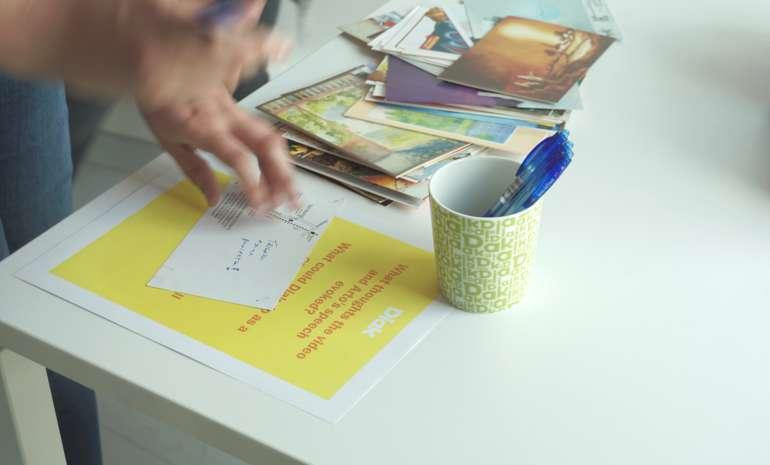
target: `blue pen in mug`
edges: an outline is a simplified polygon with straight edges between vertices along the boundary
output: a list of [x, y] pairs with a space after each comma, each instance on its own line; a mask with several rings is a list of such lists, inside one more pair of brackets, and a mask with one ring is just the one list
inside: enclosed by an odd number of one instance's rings
[[572, 144], [568, 139], [568, 132], [561, 131], [541, 141], [527, 156], [517, 171], [515, 178], [486, 213], [485, 217], [495, 217], [509, 215], [527, 208], [535, 203], [550, 188], [563, 172], [572, 160]]
[[441, 168], [430, 180], [430, 203], [435, 255], [439, 288], [449, 303], [464, 311], [478, 313], [496, 312], [510, 308], [521, 300], [525, 294], [534, 257], [541, 215], [541, 205], [537, 202], [531, 207], [512, 215], [485, 218], [484, 214], [516, 176], [520, 164], [514, 157], [476, 156], [453, 162]]
[[476, 157], [455, 162], [440, 169], [430, 181], [430, 195], [434, 248], [440, 289], [445, 298], [457, 308], [474, 313], [495, 312], [509, 308], [521, 300], [527, 289], [539, 228], [542, 206], [539, 200], [565, 170], [572, 158], [572, 145], [565, 130], [541, 141], [519, 165], [513, 158], [492, 157]]
[[540, 142], [527, 156], [517, 170], [515, 178], [500, 196], [495, 204], [487, 212], [484, 216], [491, 217], [502, 216], [509, 206], [512, 198], [521, 188], [525, 182], [543, 162], [550, 152], [551, 147], [555, 141], [554, 137], [549, 137]]

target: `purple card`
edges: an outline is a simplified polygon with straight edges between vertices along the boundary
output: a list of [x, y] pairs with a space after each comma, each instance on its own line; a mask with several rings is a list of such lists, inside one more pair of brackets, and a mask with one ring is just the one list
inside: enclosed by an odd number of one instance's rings
[[396, 57], [390, 55], [386, 81], [386, 101], [408, 103], [426, 103], [483, 106], [491, 107], [500, 103], [493, 97], [478, 95], [478, 89], [441, 81], [434, 76]]

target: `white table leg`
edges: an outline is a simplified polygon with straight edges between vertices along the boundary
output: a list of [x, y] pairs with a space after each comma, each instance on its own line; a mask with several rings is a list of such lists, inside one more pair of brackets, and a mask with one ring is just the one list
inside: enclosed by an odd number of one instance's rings
[[2, 465], [66, 465], [60, 436], [47, 376], [45, 368], [7, 349], [0, 347], [0, 452]]

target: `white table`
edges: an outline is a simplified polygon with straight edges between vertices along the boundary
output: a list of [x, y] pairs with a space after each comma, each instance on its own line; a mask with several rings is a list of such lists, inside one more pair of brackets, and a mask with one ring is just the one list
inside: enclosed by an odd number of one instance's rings
[[[770, 97], [770, 3], [762, 0], [732, 2], [671, 0], [657, 9], [633, 0], [615, 0], [612, 6], [625, 38], [602, 58], [583, 86], [586, 110], [576, 113], [570, 122], [577, 160], [547, 198], [532, 286], [525, 302], [512, 311], [486, 316], [453, 313], [338, 424], [329, 424], [13, 278], [12, 273], [93, 219], [126, 193], [173, 165], [161, 157], [0, 264], [0, 345], [181, 428], [252, 464], [309, 463], [317, 465], [466, 464], [685, 464], [770, 463], [770, 337], [770, 124], [768, 120]], [[295, 69], [245, 101], [247, 106], [289, 88], [295, 80], [315, 77]], [[42, 373], [6, 351], [0, 361], [10, 393], [19, 387], [13, 372]], [[401, 227], [428, 236], [427, 207], [413, 213], [392, 212]], [[27, 463], [56, 463], [32, 454]], [[340, 55], [328, 56], [329, 64], [339, 64]]]

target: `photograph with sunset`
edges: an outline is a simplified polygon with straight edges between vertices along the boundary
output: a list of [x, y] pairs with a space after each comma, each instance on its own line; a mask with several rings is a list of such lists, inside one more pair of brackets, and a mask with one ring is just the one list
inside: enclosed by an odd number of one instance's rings
[[570, 88], [583, 78], [589, 68], [612, 43], [613, 38], [545, 22], [511, 16], [503, 19], [485, 36], [439, 77], [444, 80], [529, 100], [557, 103]]

